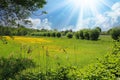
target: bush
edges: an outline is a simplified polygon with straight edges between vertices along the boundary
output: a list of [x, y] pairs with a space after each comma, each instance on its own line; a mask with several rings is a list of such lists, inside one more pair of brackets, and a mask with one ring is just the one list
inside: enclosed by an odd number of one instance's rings
[[61, 37], [61, 33], [59, 32], [57, 32], [56, 35], [59, 39]]
[[70, 31], [68, 34], [67, 32], [67, 38], [69, 38], [69, 39], [73, 37], [73, 35]]
[[120, 36], [120, 27], [116, 27], [115, 29], [114, 27], [111, 31], [111, 35], [114, 40], [118, 40]]
[[102, 31], [100, 27], [98, 27], [94, 28], [100, 32]]
[[56, 33], [54, 32], [52, 32], [51, 35], [52, 37], [56, 37]]
[[80, 35], [79, 36], [79, 32], [76, 32], [75, 34], [75, 38], [78, 39], [79, 39]]
[[35, 65], [35, 64], [31, 59], [23, 58], [16, 58], [10, 57], [8, 58], [0, 58], [0, 80], [7, 80], [11, 79], [9, 78], [14, 79], [16, 75], [17, 75], [22, 71], [28, 68], [36, 66]]
[[89, 34], [90, 40], [98, 40], [100, 32], [98, 30], [94, 29], [92, 30], [90, 30]]
[[50, 33], [49, 32], [45, 34], [47, 35], [45, 36], [50, 37]]
[[45, 37], [48, 35], [44, 32], [43, 35]]
[[90, 39], [89, 36], [89, 30], [85, 29], [83, 32], [84, 39], [89, 40]]
[[81, 31], [79, 33], [80, 39], [84, 39], [83, 30], [79, 30]]
[[89, 65], [90, 66], [85, 67], [82, 69], [78, 69], [78, 68], [73, 66], [67, 67], [57, 67], [57, 69], [55, 70], [47, 70], [44, 74], [43, 72], [35, 73], [26, 73], [19, 76], [16, 80], [39, 80], [37, 79], [44, 80], [118, 80], [116, 79], [120, 77], [120, 44], [119, 42], [115, 42], [117, 43], [114, 46], [113, 51], [105, 56], [101, 59], [97, 59], [97, 62]]

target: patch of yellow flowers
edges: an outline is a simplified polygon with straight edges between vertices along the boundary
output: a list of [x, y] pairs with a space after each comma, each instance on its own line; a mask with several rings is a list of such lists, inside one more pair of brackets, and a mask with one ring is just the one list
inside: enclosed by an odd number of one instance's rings
[[[48, 43], [52, 41], [47, 40], [44, 38], [38, 38], [26, 37], [18, 36], [14, 36], [13, 39], [18, 42], [33, 43], [46, 43], [44, 42]], [[7, 40], [12, 39], [10, 37], [6, 36], [6, 39], [9, 39]]]

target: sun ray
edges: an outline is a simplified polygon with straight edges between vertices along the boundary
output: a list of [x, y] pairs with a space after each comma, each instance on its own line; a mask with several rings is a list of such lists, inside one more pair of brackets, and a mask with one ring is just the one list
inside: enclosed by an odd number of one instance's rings
[[55, 12], [55, 11], [63, 8], [67, 6], [65, 5], [68, 5], [68, 3], [64, 1], [59, 4], [54, 5], [54, 9], [53, 7], [49, 9], [48, 7], [45, 7], [49, 10], [46, 10], [50, 13], [48, 14]]
[[[82, 27], [87, 27], [87, 26], [83, 24], [85, 24], [85, 20], [87, 20], [87, 19], [95, 17], [100, 14], [107, 9], [103, 7], [107, 7], [108, 10], [112, 5], [110, 1], [106, 0], [65, 0], [61, 1], [59, 0], [55, 0], [53, 3], [54, 3], [54, 7], [50, 8], [51, 7], [47, 6], [46, 9], [48, 12], [49, 13], [48, 16], [52, 14], [53, 14], [51, 19], [50, 17], [50, 21], [51, 20], [53, 20], [54, 23], [55, 22], [56, 25], [54, 26], [58, 26], [63, 25], [60, 27], [72, 25], [78, 28], [79, 29], [84, 28]], [[55, 18], [54, 21], [53, 18], [54, 17]], [[52, 4], [52, 3], [50, 0], [51, 4]], [[91, 27], [93, 27], [92, 25]]]
[[111, 8], [112, 4], [111, 4], [106, 0], [107, 1], [103, 0], [99, 0], [101, 3], [110, 8]]

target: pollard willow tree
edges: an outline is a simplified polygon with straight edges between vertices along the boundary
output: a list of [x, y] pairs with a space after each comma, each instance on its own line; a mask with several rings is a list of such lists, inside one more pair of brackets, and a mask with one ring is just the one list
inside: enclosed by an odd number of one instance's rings
[[[16, 24], [17, 21], [21, 21], [28, 22], [30, 21], [26, 21], [26, 17], [27, 19], [28, 17], [29, 16], [39, 9], [43, 8], [46, 3], [46, 0], [0, 0], [0, 25], [9, 26], [15, 24]], [[41, 10], [41, 14], [46, 13], [44, 11], [42, 12]]]

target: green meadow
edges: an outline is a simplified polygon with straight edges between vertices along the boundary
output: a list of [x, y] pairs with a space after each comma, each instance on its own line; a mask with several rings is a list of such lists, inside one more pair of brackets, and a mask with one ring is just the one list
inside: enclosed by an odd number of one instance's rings
[[74, 39], [76, 38], [69, 39], [64, 37], [60, 38], [38, 37], [21, 37], [17, 36], [17, 39], [15, 36], [13, 40], [12, 38], [7, 39], [7, 44], [3, 44], [2, 40], [1, 42], [0, 40], [0, 56], [3, 57], [13, 56], [18, 57], [26, 57], [31, 59], [35, 61], [38, 66], [38, 69], [43, 70], [43, 71], [50, 68], [54, 68], [54, 69], [58, 67], [59, 66], [76, 66], [80, 68], [82, 68], [87, 65], [94, 63], [95, 63], [97, 58], [101, 58], [108, 53], [111, 52], [112, 46], [113, 45], [112, 38], [109, 36], [105, 36], [101, 35], [98, 41], [92, 41], [84, 40]]

